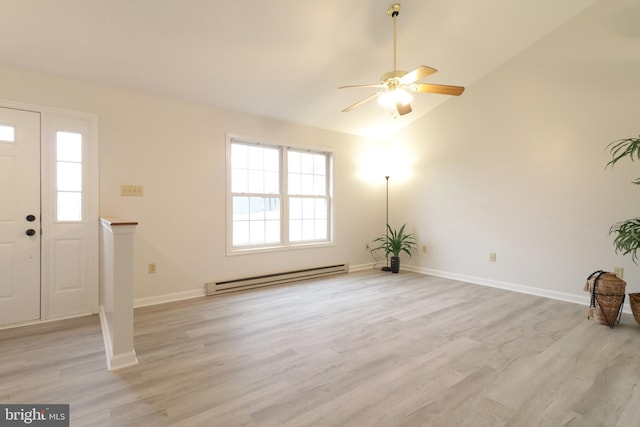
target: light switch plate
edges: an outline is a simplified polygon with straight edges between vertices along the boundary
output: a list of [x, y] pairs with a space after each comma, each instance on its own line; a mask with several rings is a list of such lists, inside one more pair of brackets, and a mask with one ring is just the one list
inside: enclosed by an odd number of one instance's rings
[[130, 197], [140, 197], [144, 196], [144, 189], [142, 185], [121, 185], [121, 196]]

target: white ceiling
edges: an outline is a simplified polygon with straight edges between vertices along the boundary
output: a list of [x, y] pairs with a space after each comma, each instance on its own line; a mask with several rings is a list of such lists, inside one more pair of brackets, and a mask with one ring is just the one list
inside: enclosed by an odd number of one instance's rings
[[[340, 112], [343, 108], [372, 93], [372, 89], [336, 89], [340, 85], [377, 83], [380, 75], [393, 68], [393, 20], [386, 15], [392, 0], [329, 0], [321, 1], [281, 0], [0, 0], [0, 63], [84, 80], [121, 88], [137, 90], [372, 138], [386, 138], [408, 125], [444, 101], [456, 102], [457, 98], [431, 94], [415, 94], [412, 113], [396, 119], [374, 101], [348, 113]], [[596, 1], [592, 0], [403, 0], [398, 23], [398, 69], [410, 70], [424, 64], [440, 70], [425, 82], [466, 86], [469, 93], [474, 82]]]

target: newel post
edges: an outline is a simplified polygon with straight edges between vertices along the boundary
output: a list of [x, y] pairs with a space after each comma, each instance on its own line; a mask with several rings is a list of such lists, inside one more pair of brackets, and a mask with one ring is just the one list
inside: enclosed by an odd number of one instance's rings
[[134, 347], [133, 288], [133, 241], [134, 233], [138, 223], [134, 221], [126, 221], [115, 219], [101, 218], [102, 231], [101, 236], [100, 317], [103, 333], [108, 370], [114, 370], [133, 365], [138, 363]]

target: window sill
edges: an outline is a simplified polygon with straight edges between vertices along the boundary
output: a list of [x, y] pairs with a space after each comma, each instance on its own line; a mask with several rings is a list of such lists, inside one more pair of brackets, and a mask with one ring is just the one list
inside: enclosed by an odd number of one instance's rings
[[227, 249], [227, 256], [247, 255], [264, 253], [299, 250], [310, 249], [315, 249], [335, 246], [335, 242], [321, 242], [319, 243], [310, 243], [294, 244], [283, 246], [256, 247], [239, 249]]

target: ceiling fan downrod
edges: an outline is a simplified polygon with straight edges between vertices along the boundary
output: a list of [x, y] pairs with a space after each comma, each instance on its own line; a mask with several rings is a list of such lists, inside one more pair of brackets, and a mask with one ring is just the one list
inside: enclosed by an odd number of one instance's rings
[[396, 31], [397, 25], [397, 18], [399, 14], [400, 8], [400, 4], [394, 4], [389, 7], [387, 12], [389, 16], [391, 16], [393, 20], [393, 72], [395, 72], [397, 68], [397, 29]]

